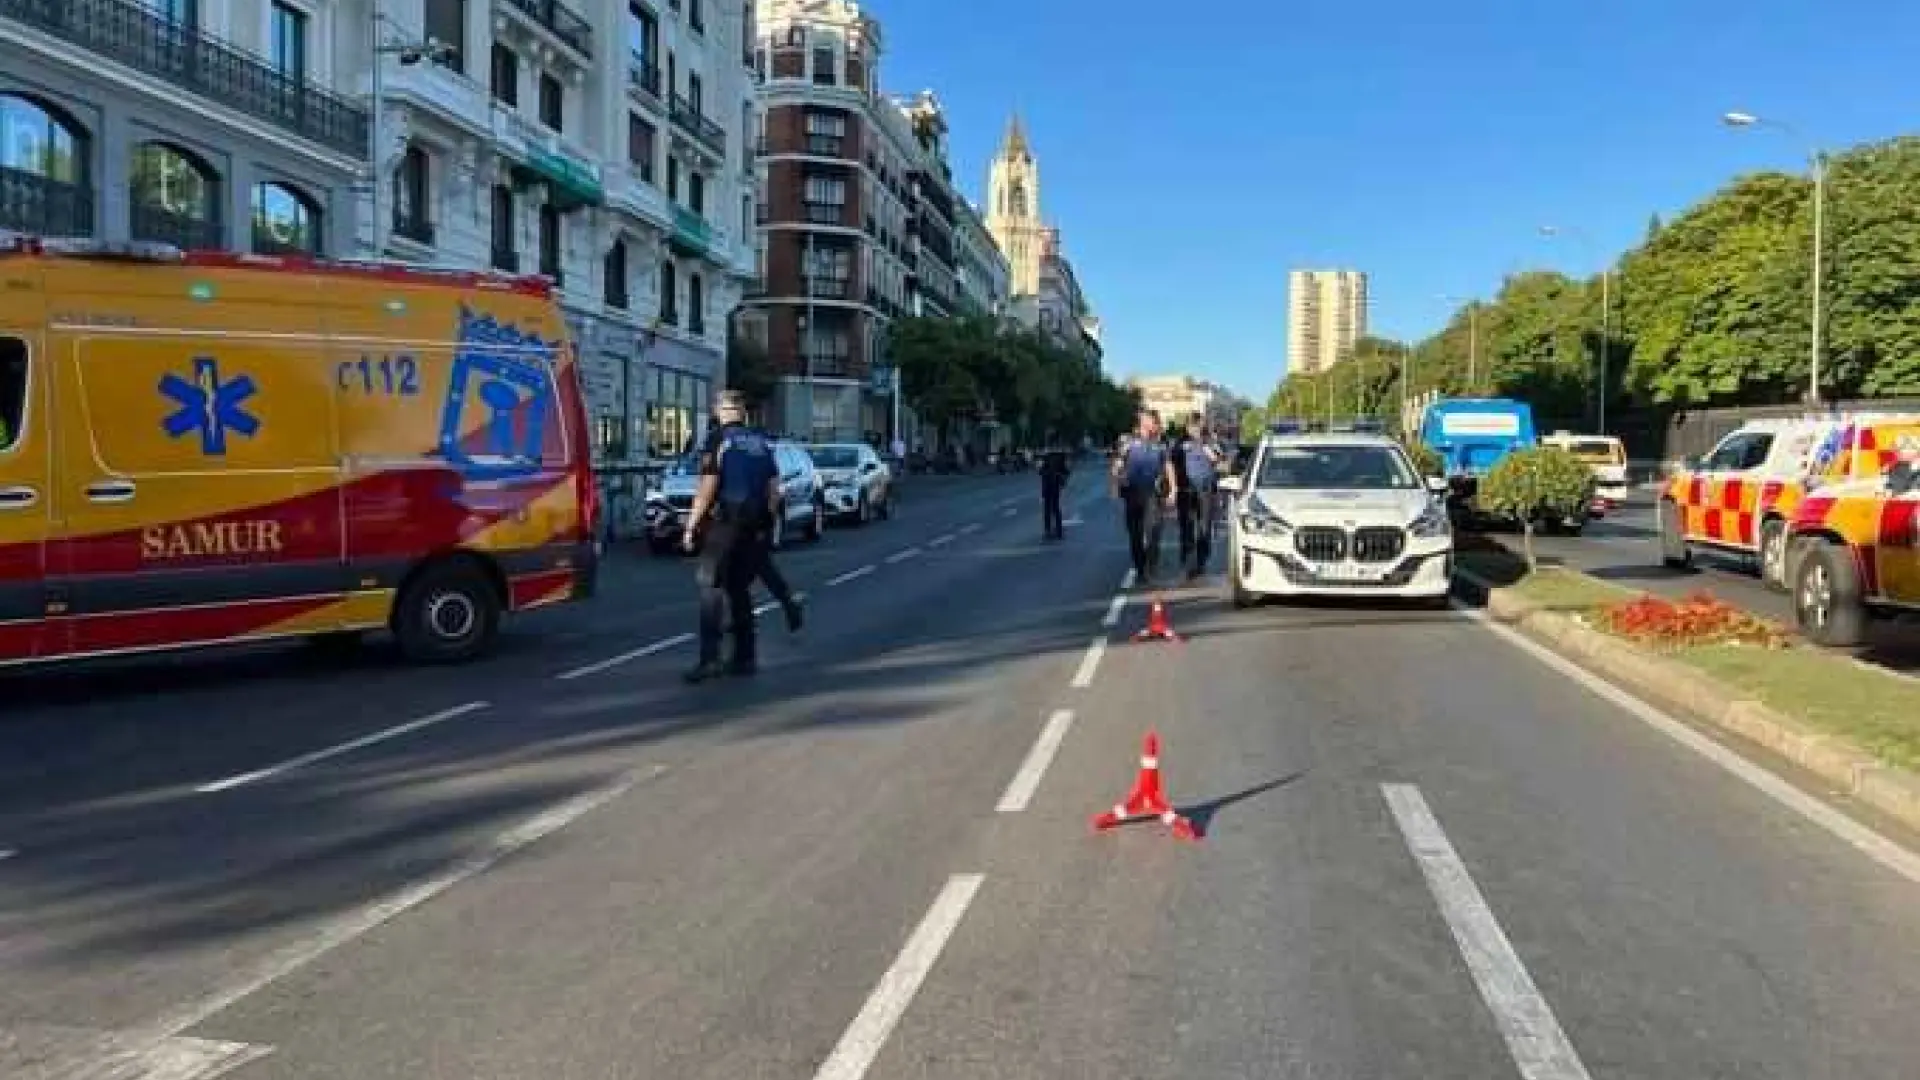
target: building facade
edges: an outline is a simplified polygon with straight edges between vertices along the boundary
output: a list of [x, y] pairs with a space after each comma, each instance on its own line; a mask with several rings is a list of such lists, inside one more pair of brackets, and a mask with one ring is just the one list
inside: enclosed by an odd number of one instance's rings
[[1137, 376], [1128, 380], [1128, 385], [1139, 391], [1143, 406], [1157, 410], [1168, 424], [1186, 424], [1194, 413], [1202, 414], [1216, 433], [1229, 438], [1237, 436], [1240, 416], [1248, 404], [1225, 386], [1190, 375]]
[[1020, 325], [1039, 331], [1059, 345], [1082, 352], [1097, 366], [1102, 354], [1098, 319], [1094, 317], [1071, 263], [1065, 255], [1059, 229], [1046, 224], [1041, 214], [1039, 168], [1020, 119], [1012, 118], [1001, 145], [989, 167], [987, 230], [1009, 262], [1013, 297], [1008, 312]]
[[[150, 0], [0, 0], [0, 229], [170, 241], [185, 246], [359, 257], [543, 275], [554, 279], [579, 347], [598, 461], [617, 495], [629, 494], [620, 477], [651, 458], [678, 453], [703, 426], [712, 391], [723, 379], [727, 320], [753, 271], [751, 190], [756, 79], [751, 67], [752, 10], [740, 0], [582, 0], [577, 10], [554, 0]], [[636, 500], [613, 498], [615, 519], [632, 514]]]
[[363, 75], [368, 9], [331, 0], [241, 0], [202, 4], [194, 0], [0, 0], [0, 231], [118, 241], [147, 240], [197, 248], [353, 254], [356, 187], [364, 178], [369, 150], [369, 118], [359, 81]]
[[742, 320], [743, 332], [761, 342], [778, 379], [769, 419], [775, 428], [804, 437], [838, 440], [914, 432], [912, 418], [899, 407], [897, 378], [885, 355], [887, 326], [901, 315], [950, 316], [976, 302], [987, 311], [1003, 298], [1004, 262], [979, 249], [976, 216], [954, 190], [946, 154], [947, 119], [931, 92], [896, 101], [881, 93], [882, 27], [851, 0], [758, 0], [755, 64], [764, 77], [758, 181], [759, 259], [763, 284]]
[[1313, 375], [1351, 357], [1357, 340], [1367, 335], [1368, 319], [1367, 277], [1363, 272], [1342, 270], [1294, 270], [1289, 276], [1287, 373]]

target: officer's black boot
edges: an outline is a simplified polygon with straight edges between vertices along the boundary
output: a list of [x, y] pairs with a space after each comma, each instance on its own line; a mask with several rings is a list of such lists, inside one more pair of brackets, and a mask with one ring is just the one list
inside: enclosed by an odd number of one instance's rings
[[692, 668], [683, 674], [683, 679], [690, 684], [696, 684], [708, 681], [722, 676], [727, 673], [728, 668], [717, 659], [703, 659]]

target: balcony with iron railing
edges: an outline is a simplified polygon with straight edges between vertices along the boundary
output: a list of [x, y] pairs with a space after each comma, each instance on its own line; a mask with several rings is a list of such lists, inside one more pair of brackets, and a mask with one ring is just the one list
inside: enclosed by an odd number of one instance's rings
[[628, 84], [630, 88], [636, 90], [657, 101], [661, 93], [661, 70], [658, 65], [636, 53], [630, 55], [628, 69]]
[[584, 57], [592, 58], [592, 26], [586, 19], [557, 0], [505, 0], [508, 5], [574, 49]]
[[130, 211], [130, 239], [168, 244], [184, 250], [218, 250], [224, 248], [224, 229], [218, 220], [177, 213], [153, 205], [135, 204]]
[[329, 148], [364, 159], [368, 149], [368, 116], [360, 106], [323, 88], [280, 71], [262, 59], [200, 30], [175, 24], [131, 0], [0, 0], [0, 18], [10, 19], [92, 53]]
[[824, 352], [815, 352], [809, 353], [803, 350], [798, 357], [802, 372], [816, 377], [839, 378], [851, 377], [854, 373], [854, 364], [851, 357], [843, 354]]
[[671, 98], [670, 119], [708, 149], [718, 155], [724, 155], [726, 147], [726, 134], [719, 124], [701, 114], [698, 108], [682, 94], [674, 93]]
[[851, 298], [854, 291], [850, 280], [845, 278], [832, 278], [816, 277], [806, 283], [804, 291], [806, 295], [816, 299], [846, 300]]
[[0, 229], [52, 237], [92, 237], [94, 228], [95, 192], [91, 187], [51, 180], [38, 174], [0, 166]]

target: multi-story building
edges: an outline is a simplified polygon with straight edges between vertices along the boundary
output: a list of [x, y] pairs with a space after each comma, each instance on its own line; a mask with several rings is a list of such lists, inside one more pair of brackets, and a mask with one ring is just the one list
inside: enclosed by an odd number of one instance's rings
[[1288, 374], [1317, 374], [1352, 356], [1356, 342], [1367, 333], [1368, 306], [1367, 279], [1363, 272], [1342, 270], [1294, 270], [1289, 277], [1288, 326]]
[[723, 378], [726, 319], [753, 271], [751, 179], [755, 81], [748, 49], [753, 12], [734, 0], [523, 0], [0, 0], [0, 229], [170, 241], [186, 246], [358, 256], [546, 275], [556, 282], [581, 354], [599, 461], [611, 475], [650, 456], [678, 453], [703, 425], [712, 390]]
[[361, 93], [368, 13], [364, 6], [313, 0], [0, 0], [0, 230], [36, 234], [166, 242], [189, 247], [352, 254], [356, 184], [364, 179], [369, 146], [368, 114]]
[[1214, 431], [1226, 434], [1236, 433], [1246, 403], [1225, 386], [1191, 375], [1136, 376], [1128, 380], [1128, 385], [1139, 391], [1143, 405], [1158, 411], [1167, 423], [1186, 424], [1194, 413], [1202, 414]]
[[1004, 315], [1007, 300], [1011, 293], [1011, 265], [988, 230], [985, 218], [978, 206], [963, 198], [956, 200], [954, 233], [956, 256], [957, 301], [962, 312], [975, 315]]
[[912, 429], [911, 417], [898, 415], [898, 384], [884, 354], [887, 325], [901, 315], [949, 316], [973, 303], [989, 311], [1006, 295], [995, 290], [1007, 272], [967, 232], [977, 217], [954, 191], [946, 152], [947, 120], [931, 92], [898, 102], [880, 93], [881, 26], [850, 0], [758, 0], [756, 67], [765, 75], [761, 101], [764, 115], [759, 170], [761, 289], [742, 320], [744, 332], [762, 341], [779, 380], [770, 421], [783, 430], [816, 438], [844, 439]]
[[1059, 344], [1084, 352], [1096, 366], [1101, 355], [1098, 320], [1093, 316], [1071, 264], [1064, 254], [1059, 229], [1046, 225], [1040, 211], [1039, 169], [1018, 117], [1011, 119], [1001, 146], [990, 165], [987, 229], [1009, 261], [1013, 296], [1009, 314], [1022, 325], [1041, 331]]

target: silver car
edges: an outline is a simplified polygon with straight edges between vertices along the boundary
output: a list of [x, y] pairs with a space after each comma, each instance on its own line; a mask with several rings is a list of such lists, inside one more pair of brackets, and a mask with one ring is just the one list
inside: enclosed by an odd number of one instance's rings
[[[827, 512], [821, 479], [807, 450], [797, 443], [774, 439], [772, 443], [783, 490], [783, 511], [776, 519], [772, 540], [775, 548], [783, 547], [789, 537], [797, 533], [809, 541], [817, 541], [823, 535]], [[698, 454], [688, 454], [675, 461], [664, 471], [656, 487], [646, 495], [645, 533], [652, 551], [663, 556], [680, 552], [680, 541], [698, 484]]]
[[872, 447], [862, 443], [842, 443], [814, 444], [809, 449], [815, 466], [821, 478], [827, 512], [834, 518], [865, 524], [877, 518], [891, 518], [894, 507], [893, 472]]

